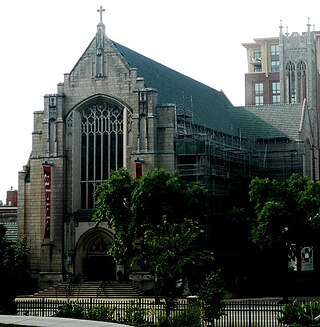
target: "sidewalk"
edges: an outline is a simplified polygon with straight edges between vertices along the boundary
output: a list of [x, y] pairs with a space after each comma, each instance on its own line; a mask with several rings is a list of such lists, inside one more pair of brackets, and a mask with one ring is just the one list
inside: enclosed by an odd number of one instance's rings
[[103, 322], [86, 320], [51, 317], [44, 317], [22, 316], [0, 315], [0, 323], [6, 324], [10, 324], [30, 326], [49, 326], [72, 327], [114, 327], [128, 327], [128, 325], [119, 324], [110, 322]]

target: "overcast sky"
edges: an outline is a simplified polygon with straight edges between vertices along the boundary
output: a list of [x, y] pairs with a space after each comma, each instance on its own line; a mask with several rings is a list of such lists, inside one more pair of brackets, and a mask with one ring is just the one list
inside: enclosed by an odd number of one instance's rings
[[308, 18], [318, 31], [320, 29], [319, 0], [270, 0], [266, 1], [240, 0], [219, 1], [213, 0], [73, 0], [21, 0], [7, 1], [0, 1], [0, 21], [1, 49], [0, 53], [1, 99], [0, 133], [1, 149], [0, 172], [0, 199], [5, 203], [7, 190], [18, 187], [18, 173], [28, 161], [31, 150], [34, 111], [43, 110], [43, 95], [57, 92], [57, 84], [63, 81], [63, 74], [70, 72], [95, 35], [99, 17], [97, 10], [101, 4], [106, 9], [103, 19], [108, 37], [113, 40], [165, 65], [206, 84], [218, 90], [222, 89], [234, 105], [244, 105], [244, 75], [246, 71], [246, 52], [241, 43], [250, 42], [255, 38], [278, 36], [280, 20], [290, 33], [294, 31], [301, 33], [305, 31]]

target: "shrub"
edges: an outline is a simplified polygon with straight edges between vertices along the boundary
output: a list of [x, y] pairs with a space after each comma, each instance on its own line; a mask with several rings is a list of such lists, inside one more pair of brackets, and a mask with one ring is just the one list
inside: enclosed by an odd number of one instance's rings
[[56, 314], [54, 315], [57, 317], [73, 318], [78, 319], [83, 319], [85, 316], [84, 308], [79, 304], [70, 301], [60, 306]]
[[158, 327], [201, 327], [202, 325], [202, 314], [201, 309], [197, 306], [191, 306], [179, 314], [171, 317], [162, 316], [159, 320]]
[[99, 305], [101, 306], [95, 306], [88, 310], [85, 318], [90, 320], [107, 321], [114, 321], [115, 318], [114, 317], [115, 308]]
[[146, 322], [145, 315], [145, 310], [141, 308], [141, 306], [133, 301], [130, 301], [130, 305], [125, 309], [125, 322], [142, 324]]
[[320, 326], [320, 305], [319, 301], [315, 300], [308, 303], [305, 303], [297, 300], [292, 303], [284, 304], [281, 312], [278, 318], [278, 322], [286, 325], [289, 327], [313, 327]]
[[226, 292], [224, 283], [221, 277], [221, 271], [211, 272], [207, 277], [200, 289], [198, 295], [198, 300], [201, 307], [204, 313], [205, 319], [212, 322], [216, 319], [218, 319], [225, 314], [225, 305], [223, 302]]

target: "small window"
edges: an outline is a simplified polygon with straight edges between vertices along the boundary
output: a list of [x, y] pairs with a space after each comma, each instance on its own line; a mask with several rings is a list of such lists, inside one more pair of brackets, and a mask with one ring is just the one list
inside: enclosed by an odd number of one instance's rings
[[272, 92], [272, 104], [279, 104], [280, 102], [280, 82], [278, 81], [276, 82], [272, 82], [271, 86]]
[[271, 71], [274, 72], [278, 72], [279, 70], [279, 45], [277, 44], [271, 44], [270, 47], [271, 66]]
[[254, 68], [254, 72], [262, 72], [262, 68], [261, 65], [255, 65]]
[[271, 56], [279, 56], [279, 45], [277, 44], [271, 44], [270, 49]]
[[287, 95], [287, 99], [288, 103], [294, 104], [297, 103], [296, 83], [296, 67], [294, 63], [292, 62], [288, 62], [286, 65], [286, 81], [288, 88], [289, 94]]
[[273, 72], [277, 72], [279, 71], [279, 67], [280, 63], [279, 65], [279, 60], [274, 60], [276, 61], [271, 61], [271, 71]]
[[300, 103], [304, 102], [303, 101], [307, 96], [307, 66], [305, 62], [301, 61], [297, 64], [297, 87], [298, 97], [297, 101]]
[[261, 61], [262, 59], [262, 54], [261, 49], [254, 49], [253, 52], [253, 59], [256, 61]]
[[264, 104], [263, 93], [263, 83], [255, 83], [254, 86], [254, 93], [255, 101], [255, 105], [262, 105]]

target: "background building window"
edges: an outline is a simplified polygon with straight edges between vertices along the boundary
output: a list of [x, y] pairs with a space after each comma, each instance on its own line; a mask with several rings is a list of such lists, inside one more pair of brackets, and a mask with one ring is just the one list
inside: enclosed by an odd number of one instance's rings
[[279, 66], [280, 68], [279, 64], [279, 60], [277, 61], [271, 61], [271, 70], [272, 72], [276, 72], [279, 71]]
[[261, 49], [254, 49], [253, 52], [253, 59], [256, 61], [261, 61], [262, 59], [262, 54]]
[[270, 48], [271, 62], [271, 71], [274, 72], [279, 71], [279, 45], [277, 44], [271, 44]]
[[262, 53], [260, 48], [256, 49], [254, 49], [253, 52], [252, 63], [254, 67], [254, 72], [261, 72], [262, 70], [262, 64], [261, 66], [262, 60]]
[[271, 56], [275, 55], [279, 56], [279, 45], [277, 44], [271, 44], [270, 48]]
[[255, 105], [262, 105], [264, 104], [263, 93], [263, 83], [259, 82], [254, 84], [254, 93], [255, 101]]
[[279, 81], [277, 82], [272, 82], [271, 86], [272, 92], [272, 104], [279, 104], [280, 102], [280, 83]]

